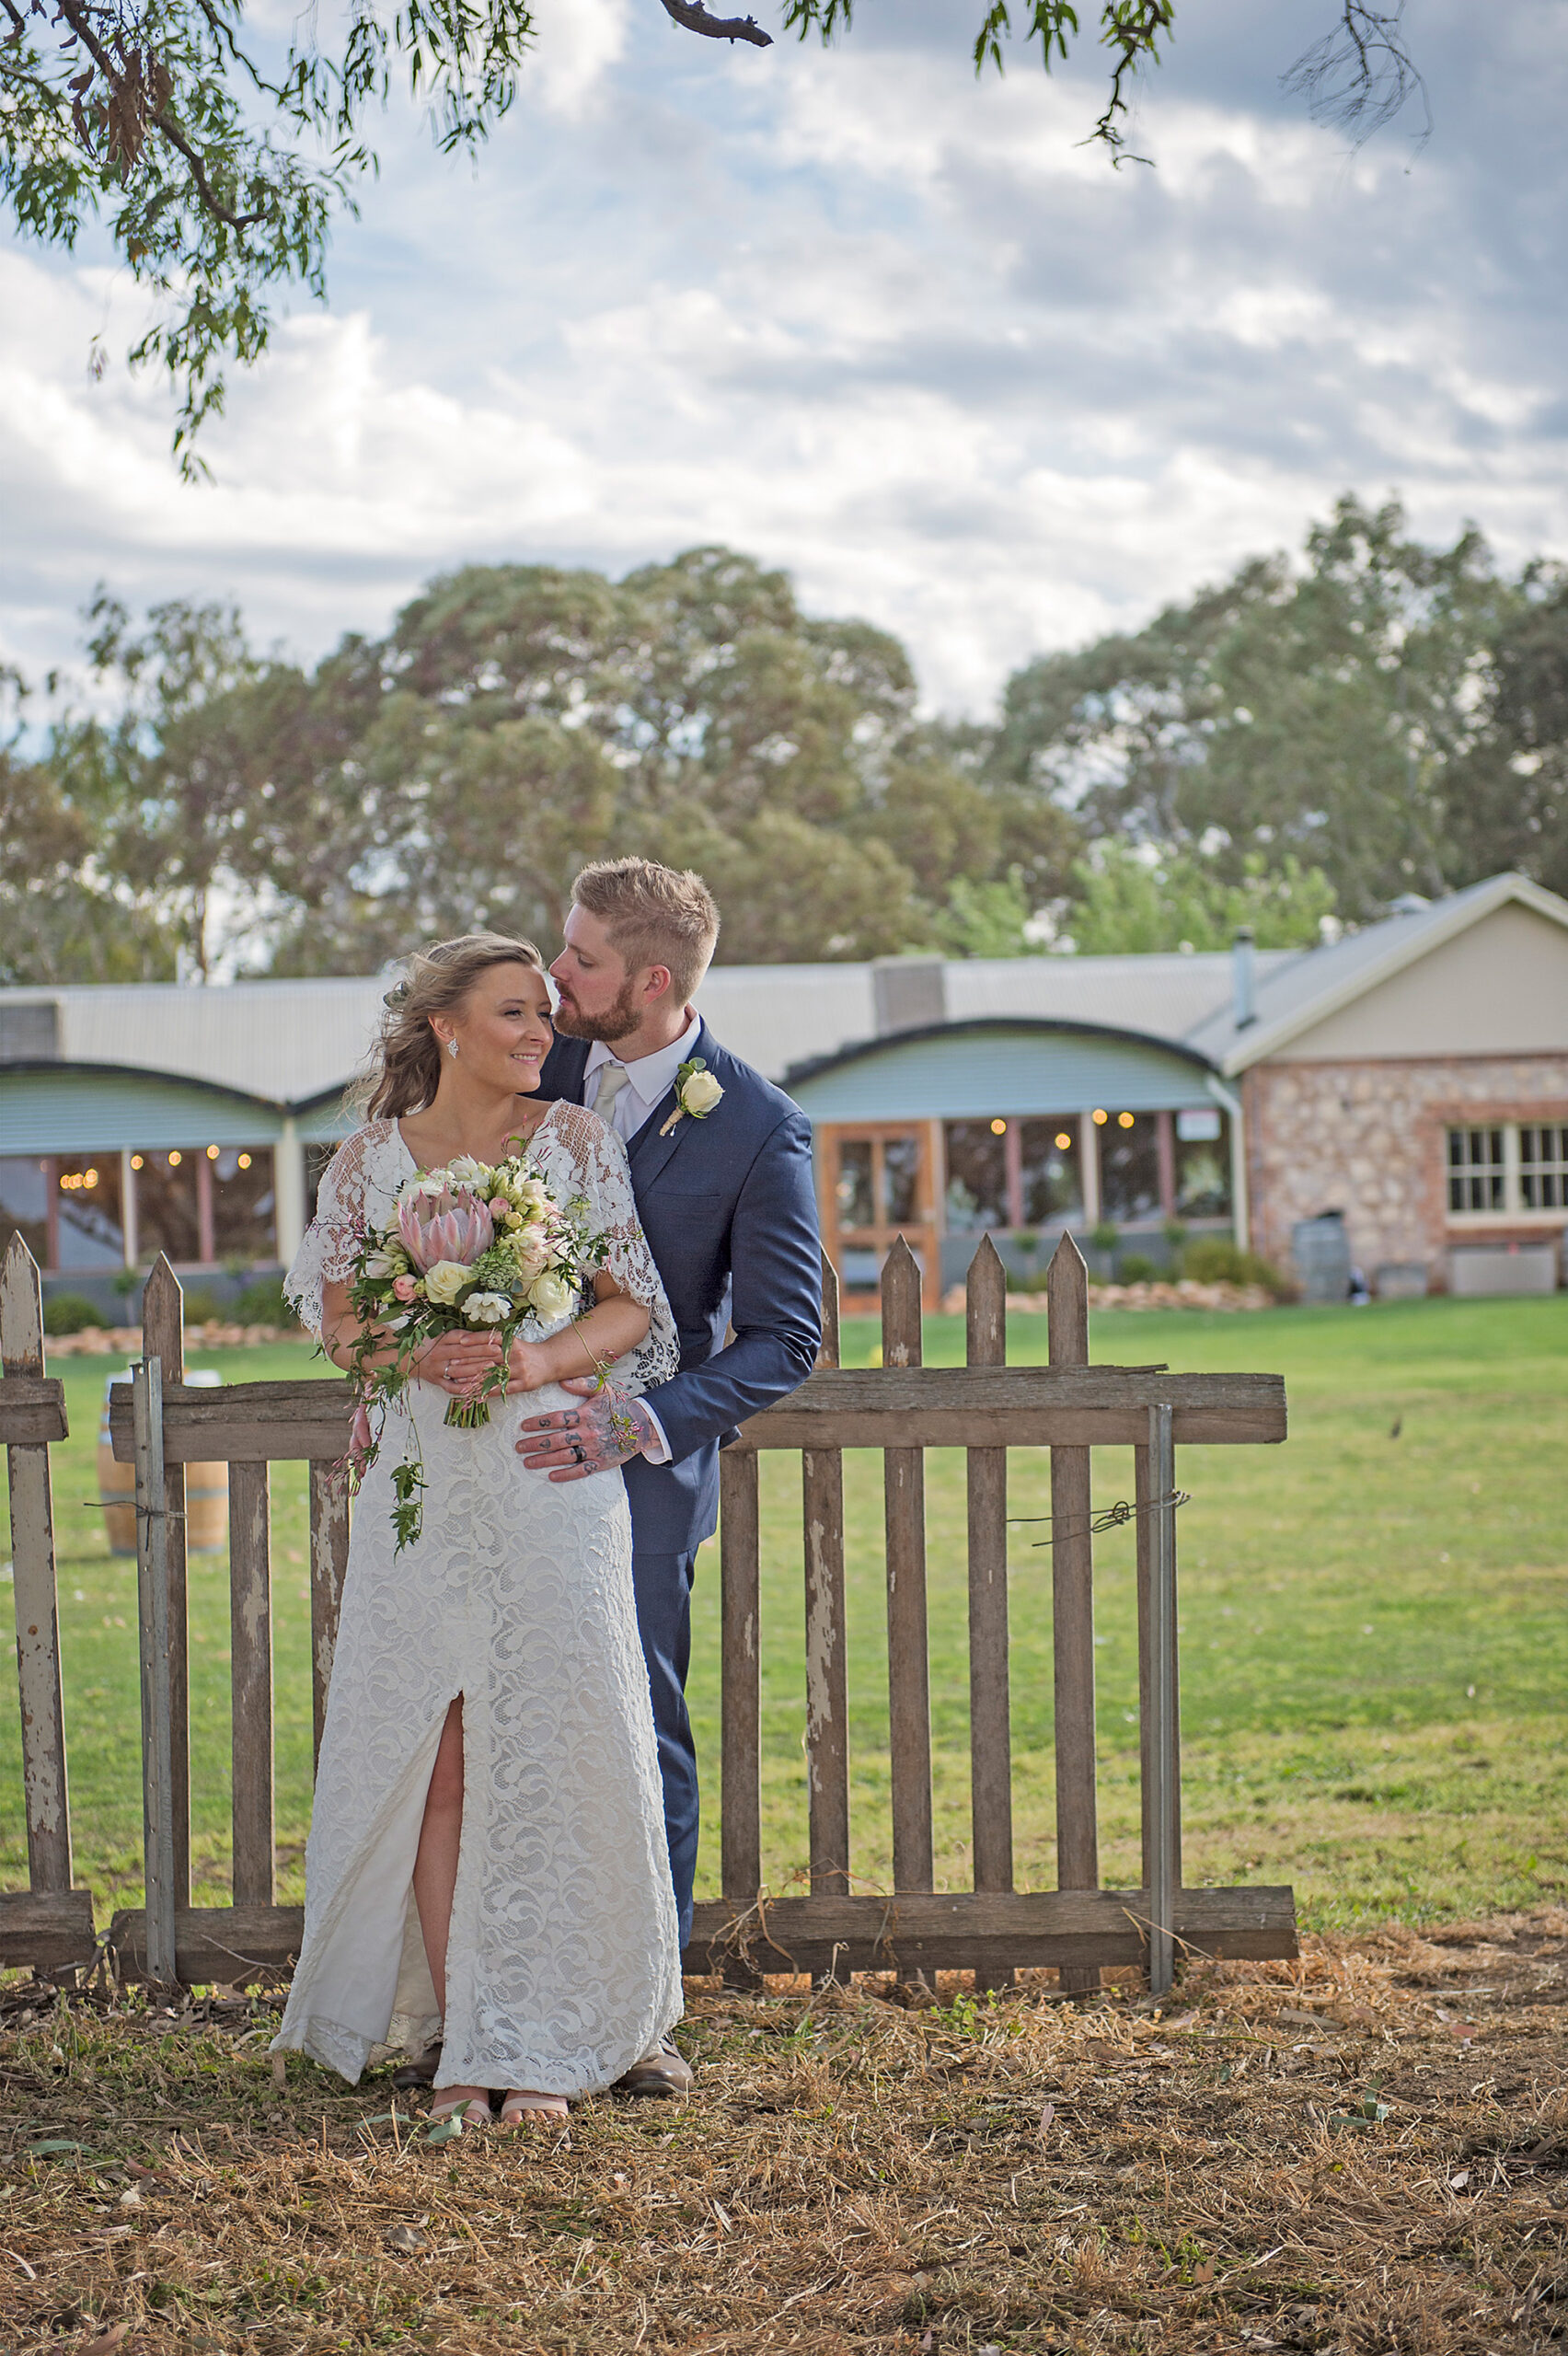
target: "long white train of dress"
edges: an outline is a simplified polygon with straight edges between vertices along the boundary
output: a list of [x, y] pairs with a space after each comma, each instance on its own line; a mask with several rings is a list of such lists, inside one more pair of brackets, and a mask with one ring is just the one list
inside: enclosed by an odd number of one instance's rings
[[[445, 1426], [446, 1394], [416, 1383], [388, 1419], [378, 1457], [356, 1499], [307, 1853], [305, 1941], [275, 2049], [300, 2050], [354, 2081], [397, 2016], [419, 2023], [435, 2011], [410, 1882], [429, 1782], [447, 1707], [464, 1698], [465, 1808], [447, 1958], [447, 1999], [438, 2085], [470, 2083], [582, 2096], [607, 2086], [664, 2034], [682, 2013], [679, 1958], [651, 1699], [636, 1624], [628, 1500], [618, 1471], [561, 1484], [524, 1470], [513, 1446], [521, 1416], [571, 1401], [555, 1387], [492, 1403], [490, 1423], [473, 1431]], [[621, 1141], [581, 1107], [553, 1105], [532, 1145], [533, 1159], [552, 1185], [588, 1196], [617, 1282], [651, 1309], [650, 1339], [621, 1366], [630, 1387], [663, 1379], [676, 1364], [674, 1322], [638, 1223]], [[315, 1222], [286, 1281], [318, 1331], [322, 1280], [344, 1276], [365, 1218], [382, 1219], [415, 1166], [395, 1122], [374, 1122], [349, 1138], [327, 1170]], [[411, 1413], [426, 1479], [421, 1539], [396, 1554], [390, 1477], [407, 1441]]]

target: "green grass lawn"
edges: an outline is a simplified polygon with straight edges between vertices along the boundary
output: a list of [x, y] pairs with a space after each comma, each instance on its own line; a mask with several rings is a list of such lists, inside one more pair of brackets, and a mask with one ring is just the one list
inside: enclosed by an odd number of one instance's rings
[[[1096, 1317], [1090, 1346], [1096, 1359], [1284, 1372], [1290, 1391], [1291, 1438], [1283, 1448], [1188, 1449], [1179, 1456], [1182, 1665], [1187, 1879], [1294, 1881], [1306, 1919], [1323, 1926], [1395, 1915], [1417, 1922], [1535, 1902], [1568, 1888], [1568, 1773], [1561, 1734], [1568, 1680], [1568, 1530], [1562, 1470], [1568, 1426], [1568, 1302], [1561, 1299], [1216, 1315], [1180, 1312]], [[74, 1438], [53, 1456], [77, 1881], [122, 1902], [140, 1887], [134, 1565], [111, 1562], [90, 1496], [106, 1360], [63, 1360]], [[777, 1888], [806, 1858], [799, 1459], [763, 1458], [765, 1862]], [[889, 1868], [880, 1461], [858, 1454], [846, 1460], [855, 1873], [881, 1884]], [[969, 1867], [963, 1459], [932, 1452], [927, 1476], [939, 1883], [963, 1887]], [[280, 1892], [298, 1894], [308, 1803], [310, 1705], [304, 1467], [276, 1467], [272, 1476]], [[1021, 1887], [1054, 1883], [1049, 1556], [1016, 1530], [1011, 1569], [1016, 1852]], [[1136, 1635], [1131, 1533], [1098, 1542], [1098, 1642], [1102, 1874], [1107, 1882], [1136, 1881]], [[225, 1894], [228, 1766], [226, 1564], [213, 1555], [190, 1565], [194, 1841], [202, 1895]], [[718, 1563], [709, 1547], [698, 1583], [692, 1703], [709, 1784], [702, 1895], [717, 1877]], [[15, 1711], [0, 1728], [0, 1879], [26, 1884]], [[321, 1371], [301, 1345], [207, 1354], [230, 1380]], [[1049, 1509], [1044, 1453], [1012, 1453], [1012, 1513]], [[1130, 1451], [1096, 1454], [1096, 1502], [1131, 1496]], [[962, 1360], [962, 1321], [928, 1322], [928, 1363]], [[1044, 1319], [1012, 1322], [1013, 1359], [1044, 1357]], [[866, 1364], [878, 1334], [870, 1320], [846, 1324], [845, 1363]]]

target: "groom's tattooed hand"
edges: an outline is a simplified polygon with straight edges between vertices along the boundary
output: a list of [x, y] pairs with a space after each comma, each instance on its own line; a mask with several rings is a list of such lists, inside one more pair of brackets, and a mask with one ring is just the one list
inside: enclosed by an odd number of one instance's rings
[[[639, 1452], [654, 1435], [650, 1417], [638, 1401], [623, 1402], [618, 1408], [610, 1397], [595, 1391], [576, 1407], [527, 1418], [521, 1425], [516, 1449], [526, 1469], [545, 1471], [555, 1481], [575, 1480], [618, 1466]], [[628, 1437], [625, 1427], [629, 1421], [636, 1437]]]

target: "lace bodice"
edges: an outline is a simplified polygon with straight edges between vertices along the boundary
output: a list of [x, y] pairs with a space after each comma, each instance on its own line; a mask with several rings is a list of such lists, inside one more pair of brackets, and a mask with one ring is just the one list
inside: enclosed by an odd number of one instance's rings
[[[670, 1379], [678, 1369], [678, 1344], [674, 1317], [638, 1218], [625, 1149], [617, 1136], [587, 1109], [559, 1102], [551, 1104], [527, 1149], [543, 1180], [564, 1196], [586, 1195], [594, 1227], [605, 1235], [608, 1272], [621, 1290], [649, 1309], [651, 1322], [644, 1341], [616, 1364], [616, 1377], [628, 1392], [640, 1392]], [[316, 1215], [285, 1278], [284, 1290], [309, 1333], [321, 1338], [325, 1283], [349, 1281], [365, 1230], [389, 1218], [399, 1190], [418, 1167], [396, 1120], [372, 1120], [344, 1141], [322, 1175]], [[556, 1333], [569, 1322], [565, 1317], [539, 1327], [541, 1337]]]

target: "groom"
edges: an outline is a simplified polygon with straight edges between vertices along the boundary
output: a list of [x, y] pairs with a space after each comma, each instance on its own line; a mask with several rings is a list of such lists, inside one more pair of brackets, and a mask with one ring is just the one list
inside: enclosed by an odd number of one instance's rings
[[[820, 1252], [808, 1119], [787, 1096], [721, 1046], [690, 1002], [713, 956], [719, 913], [701, 878], [633, 857], [586, 867], [576, 880], [562, 953], [549, 969], [558, 987], [557, 1041], [541, 1071], [540, 1095], [589, 1105], [626, 1141], [637, 1209], [674, 1315], [680, 1343], [680, 1371], [631, 1405], [636, 1438], [616, 1428], [592, 1382], [568, 1383], [581, 1405], [525, 1421], [518, 1448], [525, 1465], [564, 1481], [622, 1464], [631, 1509], [636, 1610], [651, 1680], [681, 1945], [689, 1939], [699, 1820], [696, 1752], [683, 1692], [690, 1655], [690, 1599], [698, 1547], [718, 1526], [718, 1450], [739, 1423], [794, 1389], [812, 1369], [820, 1342]], [[690, 2073], [672, 2047], [628, 2073], [627, 2090], [655, 2095], [685, 2091]]]

